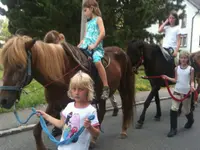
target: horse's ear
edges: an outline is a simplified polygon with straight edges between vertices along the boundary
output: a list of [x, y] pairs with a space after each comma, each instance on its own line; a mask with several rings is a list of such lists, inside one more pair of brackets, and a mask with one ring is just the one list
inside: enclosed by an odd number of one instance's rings
[[33, 39], [25, 43], [25, 47], [26, 51], [30, 50], [33, 46], [37, 40], [35, 39], [37, 38], [33, 38]]

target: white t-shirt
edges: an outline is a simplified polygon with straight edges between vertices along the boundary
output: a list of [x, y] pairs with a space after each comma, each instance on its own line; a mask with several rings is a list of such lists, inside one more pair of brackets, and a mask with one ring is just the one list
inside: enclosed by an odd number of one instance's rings
[[172, 26], [174, 27], [169, 26], [165, 26], [164, 29], [165, 36], [163, 40], [163, 47], [165, 48], [169, 48], [171, 47], [175, 50], [177, 46], [177, 35], [181, 34], [180, 31], [180, 29], [178, 25], [176, 26]]
[[[62, 115], [66, 118], [64, 127], [63, 128], [63, 133], [61, 137], [60, 141], [63, 141], [64, 139], [63, 134], [64, 136], [65, 130], [71, 130], [76, 129], [77, 131], [84, 125], [84, 121], [86, 117], [87, 119], [91, 114], [95, 115], [95, 117], [92, 121], [91, 119], [91, 125], [93, 126], [97, 126], [99, 125], [99, 121], [98, 121], [96, 108], [95, 108], [91, 105], [89, 105], [85, 108], [77, 108], [73, 105], [75, 105], [75, 102], [70, 102], [62, 112]], [[73, 142], [67, 145], [62, 145], [58, 146], [58, 150], [87, 150], [89, 149], [90, 139], [91, 136], [87, 129], [85, 129], [79, 137], [78, 141], [74, 143]], [[69, 135], [69, 137], [72, 132], [70, 131], [68, 135]]]
[[190, 90], [190, 78], [191, 70], [191, 66], [186, 67], [188, 68], [183, 69], [179, 66], [177, 66], [177, 80], [174, 91], [181, 94], [187, 94]]

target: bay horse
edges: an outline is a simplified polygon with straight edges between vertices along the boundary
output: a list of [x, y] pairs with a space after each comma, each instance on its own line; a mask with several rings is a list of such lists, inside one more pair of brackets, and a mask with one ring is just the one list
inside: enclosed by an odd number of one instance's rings
[[[135, 73], [137, 73], [138, 68], [142, 65], [144, 65], [144, 69], [146, 76], [155, 76], [166, 75], [170, 77], [174, 77], [175, 75], [174, 71], [175, 67], [175, 63], [171, 62], [168, 62], [165, 58], [159, 46], [155, 44], [150, 44], [146, 42], [139, 40], [133, 40], [128, 44], [127, 53], [131, 60], [134, 74]], [[161, 111], [159, 93], [160, 88], [166, 86], [164, 80], [160, 78], [156, 78], [152, 79], [149, 79], [150, 84], [151, 86], [151, 90], [144, 104], [144, 107], [139, 119], [137, 122], [136, 127], [138, 129], [142, 128], [143, 124], [144, 124], [146, 111], [150, 104], [153, 98], [155, 97], [156, 108], [157, 112], [156, 110], [155, 120], [159, 121], [161, 116]], [[174, 83], [169, 82], [169, 86], [170, 85]], [[191, 55], [192, 60], [194, 60], [192, 56], [194, 55]], [[192, 93], [192, 98], [194, 98], [194, 96]], [[191, 105], [193, 108], [193, 101]], [[179, 110], [179, 112], [181, 108], [181, 104]], [[193, 61], [194, 65], [195, 61]]]
[[[14, 105], [17, 99], [19, 100], [21, 91], [23, 87], [30, 83], [33, 78], [45, 87], [45, 97], [48, 104], [46, 111], [49, 114], [54, 117], [58, 116], [61, 110], [64, 109], [67, 104], [72, 101], [67, 95], [67, 92], [70, 79], [76, 72], [82, 69], [78, 63], [69, 55], [68, 55], [60, 44], [48, 44], [41, 41], [37, 41], [27, 36], [23, 36], [15, 35], [8, 40], [3, 47], [0, 59], [4, 67], [3, 80], [3, 86], [0, 87], [1, 90], [0, 95], [0, 103], [2, 107], [9, 109]], [[135, 77], [132, 73], [130, 60], [126, 53], [120, 47], [105, 47], [105, 57], [110, 57], [111, 60], [109, 65], [106, 69], [110, 88], [111, 89], [110, 94], [111, 96], [117, 89], [121, 97], [122, 105], [122, 112], [123, 112], [121, 138], [126, 138], [127, 134], [127, 130], [133, 122], [133, 105], [135, 102], [135, 93], [133, 87], [135, 81]], [[99, 99], [102, 92], [102, 84], [99, 79], [95, 84], [96, 98], [99, 103], [99, 110], [98, 114], [99, 122], [102, 123], [106, 110], [105, 101]], [[35, 127], [33, 131], [36, 143], [37, 150], [47, 150], [42, 140], [40, 122]], [[88, 61], [86, 57], [84, 61]]]

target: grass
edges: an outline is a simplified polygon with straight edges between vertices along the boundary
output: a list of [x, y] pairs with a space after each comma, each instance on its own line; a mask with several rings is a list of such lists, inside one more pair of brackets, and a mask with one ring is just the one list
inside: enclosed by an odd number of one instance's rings
[[[25, 88], [24, 89], [21, 96], [20, 101], [17, 106], [17, 109], [22, 109], [27, 108], [34, 107], [41, 104], [45, 104], [46, 102], [44, 98], [44, 91], [43, 86], [38, 83], [38, 82], [34, 80]], [[141, 78], [141, 76], [145, 76], [144, 71], [140, 70], [138, 75], [136, 75], [136, 91], [146, 91], [150, 90], [150, 85], [148, 81]], [[7, 109], [0, 108], [0, 113], [3, 113], [13, 111], [13, 109], [5, 110]], [[0, 71], [0, 80], [2, 77], [2, 71]]]

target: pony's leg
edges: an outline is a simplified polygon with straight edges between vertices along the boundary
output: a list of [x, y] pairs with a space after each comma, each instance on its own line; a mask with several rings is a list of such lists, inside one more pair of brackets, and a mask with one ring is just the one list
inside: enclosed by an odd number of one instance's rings
[[160, 102], [159, 93], [157, 90], [155, 97], [155, 101], [157, 110], [156, 114], [154, 118], [156, 121], [160, 121], [161, 113], [161, 109]]
[[138, 129], [142, 128], [145, 118], [146, 111], [150, 104], [153, 98], [159, 90], [161, 88], [154, 86], [156, 87], [153, 87], [144, 104], [144, 107], [141, 115], [136, 125], [136, 129]]
[[[40, 123], [39, 123], [34, 127], [33, 132], [35, 138], [36, 144], [36, 146], [37, 150], [47, 150], [47, 149], [44, 144], [42, 140], [42, 134], [41, 136], [42, 131], [41, 133], [42, 129]], [[49, 105], [48, 105], [46, 110], [46, 114], [47, 113], [52, 116], [56, 116], [55, 111], [53, 111], [53, 108]]]

